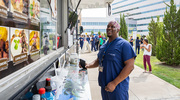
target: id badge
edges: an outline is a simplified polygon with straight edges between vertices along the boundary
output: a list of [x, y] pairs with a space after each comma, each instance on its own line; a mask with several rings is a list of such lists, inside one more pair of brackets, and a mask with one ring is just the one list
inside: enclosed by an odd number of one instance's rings
[[103, 72], [103, 66], [99, 66], [99, 71], [102, 72]]

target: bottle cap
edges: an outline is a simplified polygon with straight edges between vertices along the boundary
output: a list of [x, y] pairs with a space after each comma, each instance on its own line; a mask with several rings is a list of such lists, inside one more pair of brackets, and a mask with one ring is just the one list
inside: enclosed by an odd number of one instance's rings
[[46, 86], [45, 88], [47, 92], [51, 92], [52, 91], [52, 87], [50, 86]]
[[46, 78], [46, 81], [50, 81], [51, 79], [50, 78]]
[[34, 94], [32, 100], [40, 100], [40, 95], [39, 94], [35, 94], [35, 96]]
[[44, 94], [45, 92], [45, 88], [40, 88], [39, 90], [39, 94]]

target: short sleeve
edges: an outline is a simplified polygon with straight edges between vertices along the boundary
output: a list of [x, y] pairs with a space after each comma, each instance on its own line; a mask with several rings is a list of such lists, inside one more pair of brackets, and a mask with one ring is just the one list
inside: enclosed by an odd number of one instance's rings
[[131, 43], [125, 42], [124, 43], [122, 49], [122, 56], [123, 62], [124, 62], [134, 57], [136, 57], [136, 55], [131, 45], [129, 44]]

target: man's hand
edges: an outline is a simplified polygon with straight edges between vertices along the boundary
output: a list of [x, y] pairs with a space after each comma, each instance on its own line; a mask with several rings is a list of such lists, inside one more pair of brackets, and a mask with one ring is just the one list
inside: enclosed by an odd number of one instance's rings
[[113, 92], [115, 90], [116, 86], [114, 82], [112, 81], [113, 82], [109, 82], [107, 86], [105, 88], [106, 91], [109, 92]]

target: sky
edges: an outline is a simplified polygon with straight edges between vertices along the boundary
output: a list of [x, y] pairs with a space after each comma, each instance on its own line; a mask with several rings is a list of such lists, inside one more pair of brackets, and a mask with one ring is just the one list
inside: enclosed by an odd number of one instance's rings
[[96, 8], [94, 9], [82, 9], [81, 13], [82, 15], [82, 17], [106, 17], [106, 8]]

